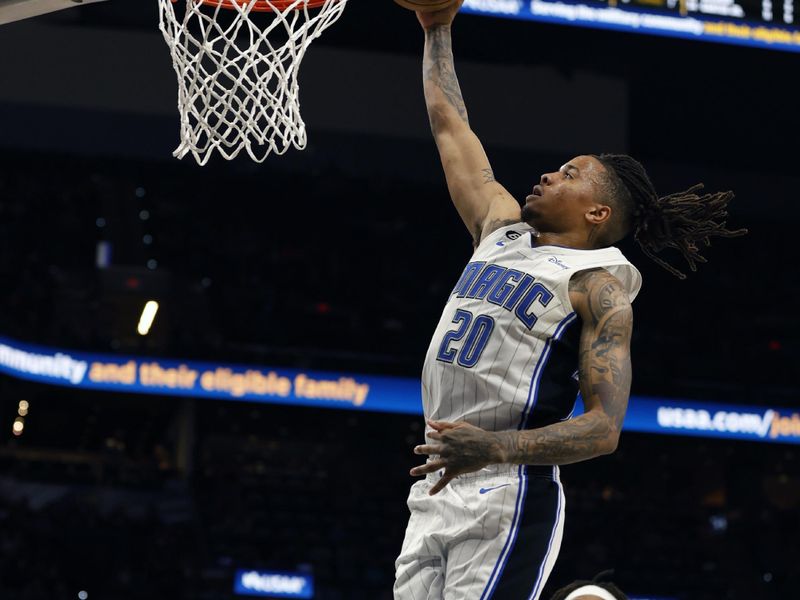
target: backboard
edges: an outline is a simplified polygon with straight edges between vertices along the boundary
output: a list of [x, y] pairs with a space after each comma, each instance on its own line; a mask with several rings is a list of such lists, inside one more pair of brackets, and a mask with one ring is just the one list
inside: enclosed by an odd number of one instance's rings
[[65, 9], [72, 8], [106, 0], [0, 0], [0, 25]]

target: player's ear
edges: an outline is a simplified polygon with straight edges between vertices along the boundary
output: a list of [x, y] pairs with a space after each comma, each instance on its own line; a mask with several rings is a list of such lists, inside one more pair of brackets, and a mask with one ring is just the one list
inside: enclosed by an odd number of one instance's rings
[[612, 214], [612, 209], [610, 206], [603, 204], [594, 204], [585, 214], [586, 220], [592, 225], [600, 225], [610, 221]]

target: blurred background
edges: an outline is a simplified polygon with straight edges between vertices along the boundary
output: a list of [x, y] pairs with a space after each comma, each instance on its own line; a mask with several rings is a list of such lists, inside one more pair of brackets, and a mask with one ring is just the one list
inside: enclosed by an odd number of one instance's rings
[[[308, 149], [264, 162], [212, 160], [205, 168], [170, 156], [179, 139], [175, 76], [160, 32], [156, 2], [111, 1], [0, 27], [0, 335], [6, 343], [120, 356], [416, 378], [443, 304], [471, 253], [471, 241], [450, 202], [427, 123], [420, 81], [422, 34], [412, 15], [387, 0], [352, 0], [341, 20], [313, 45], [302, 67], [301, 100], [310, 138]], [[390, 599], [394, 563], [406, 525], [411, 449], [423, 436], [421, 415], [98, 390], [48, 385], [0, 374], [0, 597], [12, 599], [226, 599], [235, 597], [234, 580], [240, 569], [313, 576], [316, 599]], [[454, 30], [457, 64], [472, 126], [484, 141], [498, 179], [522, 200], [540, 177], [578, 153], [627, 152], [644, 162], [662, 195], [702, 182], [711, 190], [734, 189], [728, 225], [751, 230], [746, 238], [718, 240], [705, 252], [709, 262], [683, 283], [647, 259], [629, 242], [620, 247], [644, 274], [644, 289], [635, 304], [633, 395], [800, 411], [800, 326], [796, 234], [800, 117], [796, 89], [800, 53], [469, 14], [458, 17]], [[543, 598], [574, 579], [615, 568], [614, 580], [632, 597], [692, 600], [793, 598], [800, 583], [800, 430], [790, 444], [626, 432], [616, 454], [561, 469], [568, 501], [563, 549]], [[157, 298], [160, 309], [147, 336], [135, 329], [145, 301]]]

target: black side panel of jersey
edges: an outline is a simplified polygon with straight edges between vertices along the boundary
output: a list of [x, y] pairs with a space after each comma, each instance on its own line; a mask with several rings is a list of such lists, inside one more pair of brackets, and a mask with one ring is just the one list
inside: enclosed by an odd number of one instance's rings
[[550, 479], [528, 476], [528, 487], [515, 542], [510, 551], [493, 594], [488, 595], [486, 600], [524, 600], [531, 597], [534, 592], [541, 592], [543, 573], [548, 558], [556, 558], [559, 548], [552, 547], [558, 520], [562, 518], [561, 509], [560, 484]]
[[578, 381], [574, 376], [578, 369], [579, 349], [582, 322], [579, 317], [568, 325], [559, 340], [550, 339], [550, 353], [542, 369], [538, 389], [532, 391], [536, 393], [535, 403], [527, 421], [526, 429], [538, 428], [558, 422], [568, 417], [573, 409], [579, 389]]

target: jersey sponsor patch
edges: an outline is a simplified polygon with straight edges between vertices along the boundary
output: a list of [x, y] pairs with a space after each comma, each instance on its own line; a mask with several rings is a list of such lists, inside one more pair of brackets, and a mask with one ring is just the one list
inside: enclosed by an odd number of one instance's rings
[[567, 270], [571, 268], [571, 267], [562, 262], [560, 259], [555, 256], [552, 256], [548, 258], [548, 262], [555, 265], [559, 267], [563, 270]]

